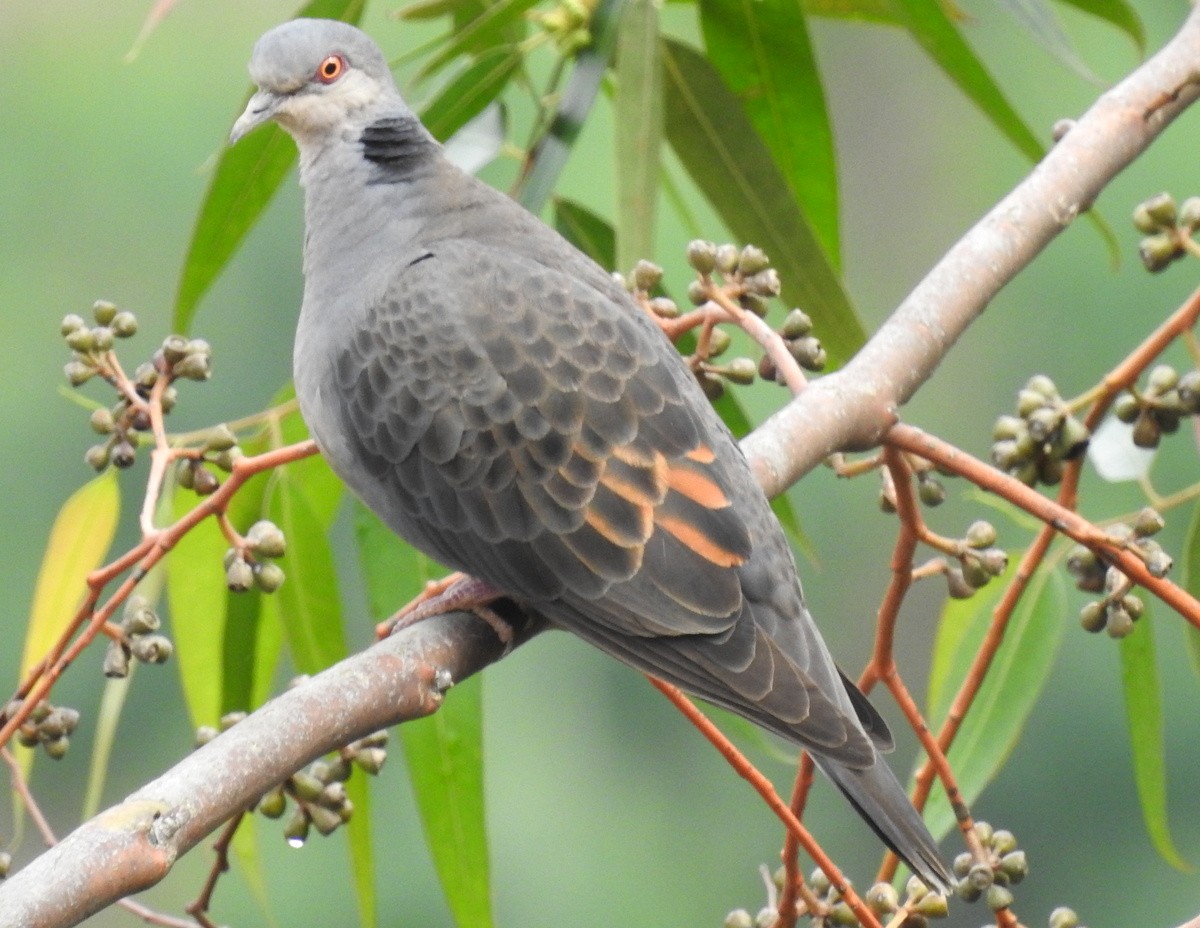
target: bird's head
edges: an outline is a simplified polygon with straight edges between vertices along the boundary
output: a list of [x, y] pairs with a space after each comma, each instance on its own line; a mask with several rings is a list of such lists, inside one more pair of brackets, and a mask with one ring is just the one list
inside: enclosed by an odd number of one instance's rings
[[316, 19], [297, 19], [280, 25], [265, 33], [255, 45], [249, 65], [249, 74], [258, 88], [229, 134], [231, 144], [266, 121], [274, 119], [300, 142], [315, 141], [356, 122], [357, 114], [371, 114], [383, 105], [403, 107], [387, 62], [381, 51], [365, 33], [341, 21]]

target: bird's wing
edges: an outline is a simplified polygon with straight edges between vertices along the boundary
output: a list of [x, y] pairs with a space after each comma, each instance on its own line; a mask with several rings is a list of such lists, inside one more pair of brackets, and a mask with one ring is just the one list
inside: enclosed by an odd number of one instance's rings
[[726, 629], [740, 611], [741, 591], [736, 568], [748, 558], [751, 544], [742, 520], [730, 501], [722, 466], [706, 439], [706, 427], [679, 391], [678, 361], [654, 326], [633, 305], [614, 307], [611, 297], [563, 273], [469, 241], [440, 242], [400, 271], [335, 363], [334, 371], [349, 430], [375, 479], [386, 481], [397, 511], [384, 514], [401, 533], [422, 537], [442, 559], [531, 601], [569, 597], [592, 601], [615, 594], [623, 606], [608, 618], [616, 631], [634, 635], [712, 633]]
[[559, 269], [470, 241], [457, 240], [435, 244], [409, 261], [335, 362], [336, 389], [357, 458], [369, 470], [377, 491], [360, 491], [398, 532], [446, 564], [485, 579], [622, 659], [850, 765], [867, 766], [876, 757], [801, 600], [789, 551], [737, 448], [658, 329], [626, 296]]

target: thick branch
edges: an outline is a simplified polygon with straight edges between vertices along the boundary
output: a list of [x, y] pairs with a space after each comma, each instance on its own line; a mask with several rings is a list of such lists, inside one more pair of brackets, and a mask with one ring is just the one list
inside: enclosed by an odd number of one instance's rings
[[[232, 815], [254, 803], [264, 792], [315, 758], [371, 732], [432, 713], [440, 706], [445, 687], [472, 675], [504, 655], [504, 648], [491, 628], [472, 614], [452, 613], [410, 627], [285, 692], [119, 804], [90, 820], [0, 886], [0, 928], [72, 926], [117, 900], [159, 882], [181, 856]], [[532, 619], [517, 634], [520, 643], [542, 629]]]
[[1200, 85], [1192, 83], [1200, 56], [1200, 9], [1193, 9], [1179, 33], [1164, 48], [1101, 98], [1052, 149], [1034, 171], [954, 245], [843, 370], [817, 380], [742, 443], [768, 496], [779, 494], [833, 452], [874, 446], [895, 420], [896, 411], [930, 376], [963, 332], [981, 315], [995, 295], [1097, 198], [1105, 185], [1147, 148], [1175, 117], [1200, 94]]

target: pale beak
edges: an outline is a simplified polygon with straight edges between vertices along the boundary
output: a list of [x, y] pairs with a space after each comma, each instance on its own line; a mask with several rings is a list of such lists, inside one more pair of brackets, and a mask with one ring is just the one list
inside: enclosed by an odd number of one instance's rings
[[259, 90], [251, 96], [244, 111], [232, 127], [229, 139], [230, 145], [234, 144], [249, 132], [272, 118], [285, 98], [281, 95], [269, 90]]

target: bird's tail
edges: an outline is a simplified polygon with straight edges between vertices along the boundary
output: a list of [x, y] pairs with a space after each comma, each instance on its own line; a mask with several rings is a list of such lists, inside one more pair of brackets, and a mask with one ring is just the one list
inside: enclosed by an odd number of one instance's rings
[[938, 852], [935, 841], [894, 774], [881, 757], [868, 769], [855, 769], [815, 758], [822, 771], [832, 780], [884, 843], [890, 848], [930, 887], [943, 893], [951, 893], [954, 880]]

